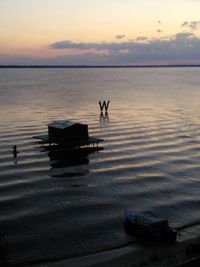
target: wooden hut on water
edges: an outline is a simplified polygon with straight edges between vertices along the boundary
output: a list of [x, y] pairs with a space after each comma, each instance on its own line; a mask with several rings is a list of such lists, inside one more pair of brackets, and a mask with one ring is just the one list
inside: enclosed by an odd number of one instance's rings
[[64, 120], [60, 120], [62, 121], [55, 121], [48, 125], [48, 130], [49, 142], [52, 143], [61, 143], [65, 144], [72, 143], [70, 144], [76, 143], [80, 143], [89, 141], [88, 126], [89, 125], [77, 123], [70, 121]]
[[55, 144], [66, 147], [73, 148], [79, 148], [83, 146], [87, 146], [91, 144], [94, 146], [95, 143], [98, 147], [98, 143], [103, 141], [104, 140], [89, 136], [88, 129], [88, 125], [74, 122], [66, 120], [57, 120], [59, 121], [54, 121], [48, 125], [48, 135], [46, 135], [34, 136], [34, 138], [42, 140], [43, 144], [47, 143], [51, 144]]

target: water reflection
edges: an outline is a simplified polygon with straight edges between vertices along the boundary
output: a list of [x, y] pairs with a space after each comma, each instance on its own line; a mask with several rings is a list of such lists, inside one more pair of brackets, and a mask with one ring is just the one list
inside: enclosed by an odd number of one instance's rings
[[48, 152], [48, 156], [50, 160], [50, 164], [52, 168], [61, 168], [71, 166], [86, 164], [89, 164], [89, 160], [88, 158], [89, 152], [87, 151], [81, 151], [81, 149], [72, 150], [68, 150], [62, 149], [60, 150], [52, 150]]
[[[34, 261], [76, 257], [126, 244], [129, 239], [123, 228], [122, 210], [126, 208], [139, 211], [150, 210], [161, 216], [165, 217], [176, 227], [199, 221], [200, 217], [199, 200], [199, 179], [200, 145], [199, 108], [200, 94], [199, 85], [200, 81], [199, 68], [156, 69], [126, 69], [35, 70], [1, 71], [0, 149], [1, 155], [0, 165], [1, 171], [0, 175], [1, 207], [0, 225], [8, 234], [9, 257], [11, 262]], [[33, 147], [32, 136], [46, 132], [46, 124], [59, 118], [66, 119], [66, 115], [71, 120], [88, 123], [92, 135], [105, 139], [106, 148], [104, 153], [72, 157], [51, 152], [54, 148], [39, 154], [40, 147]], [[106, 96], [112, 97], [112, 110], [109, 117], [97, 110], [96, 99]], [[18, 152], [18, 166], [14, 166], [13, 147], [16, 143]]]
[[13, 152], [13, 160], [15, 165], [19, 164], [18, 163], [18, 161], [17, 156], [19, 152], [18, 153], [17, 147], [15, 144], [12, 149], [13, 149], [12, 154]]
[[[103, 147], [93, 146], [84, 147], [73, 149], [66, 148], [58, 146], [45, 146], [43, 151], [48, 151], [49, 162], [51, 169], [51, 174], [49, 174], [53, 177], [67, 177], [84, 176], [88, 174], [89, 170], [88, 166], [90, 161], [89, 160], [88, 156], [93, 153], [97, 153], [102, 150], [103, 150]], [[85, 165], [81, 167], [80, 165]]]
[[108, 122], [109, 124], [109, 116], [108, 112], [103, 113], [105, 112], [101, 112], [99, 116], [100, 120], [100, 124], [103, 125], [107, 124]]

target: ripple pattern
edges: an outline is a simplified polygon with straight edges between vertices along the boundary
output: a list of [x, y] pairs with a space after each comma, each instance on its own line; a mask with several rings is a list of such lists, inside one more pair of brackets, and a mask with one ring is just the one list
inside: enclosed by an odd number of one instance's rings
[[[74, 110], [71, 100], [79, 91], [71, 93], [69, 100], [64, 93], [65, 103], [60, 105], [46, 101], [44, 105], [10, 105], [2, 107], [0, 114], [0, 217], [1, 232], [5, 234], [9, 255], [9, 261], [15, 263], [45, 261], [80, 256], [124, 245], [133, 239], [124, 232], [122, 211], [126, 208], [139, 212], [149, 210], [169, 220], [172, 226], [179, 227], [200, 221], [200, 202], [199, 198], [200, 188], [200, 112], [186, 104], [184, 108], [171, 105], [170, 99], [167, 106], [157, 105], [152, 105], [152, 99], [134, 103], [130, 100], [112, 97], [116, 100], [110, 103], [109, 117], [99, 117], [98, 103], [93, 95], [94, 105], [88, 101]], [[52, 159], [48, 151], [41, 147], [32, 136], [48, 131], [46, 125], [54, 119], [69, 119], [89, 124], [90, 134], [104, 139], [104, 150], [92, 154], [73, 162], [66, 158]], [[18, 153], [17, 158], [13, 157], [12, 149], [13, 145], [17, 145]]]

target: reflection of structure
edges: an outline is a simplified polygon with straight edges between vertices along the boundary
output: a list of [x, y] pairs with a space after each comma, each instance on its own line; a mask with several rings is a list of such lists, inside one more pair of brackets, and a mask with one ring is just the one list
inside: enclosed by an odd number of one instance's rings
[[17, 164], [18, 163], [17, 158], [18, 152], [17, 147], [15, 144], [13, 147], [13, 151], [14, 163]]
[[89, 162], [88, 156], [89, 154], [97, 152], [103, 149], [104, 148], [96, 147], [87, 147], [89, 148], [73, 149], [65, 149], [61, 148], [53, 149], [49, 150], [48, 155], [50, 159], [50, 165], [54, 168], [59, 168], [71, 166], [86, 164], [90, 163]]
[[100, 122], [103, 123], [108, 123], [109, 121], [109, 117], [108, 112], [105, 112], [105, 115], [102, 111], [100, 114]]

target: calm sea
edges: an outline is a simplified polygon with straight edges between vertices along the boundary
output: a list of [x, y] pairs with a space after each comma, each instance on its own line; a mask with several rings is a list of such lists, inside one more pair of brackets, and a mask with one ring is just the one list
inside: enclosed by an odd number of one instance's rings
[[[182, 227], [192, 223], [200, 223], [200, 68], [172, 68], [94, 69], [0, 69], [0, 225], [1, 233], [5, 233], [5, 239], [8, 259], [12, 262], [51, 260], [81, 256], [125, 245], [133, 239], [124, 232], [123, 210], [127, 208], [139, 212], [150, 210], [160, 216], [168, 219], [173, 227]], [[47, 132], [47, 123], [57, 119], [66, 119], [88, 124], [90, 135], [104, 139], [103, 150], [73, 162], [66, 158], [52, 158], [48, 151], [39, 146], [33, 136]], [[110, 100], [108, 117], [100, 117], [98, 100]], [[17, 159], [13, 157], [12, 148], [16, 144], [18, 149]]]

